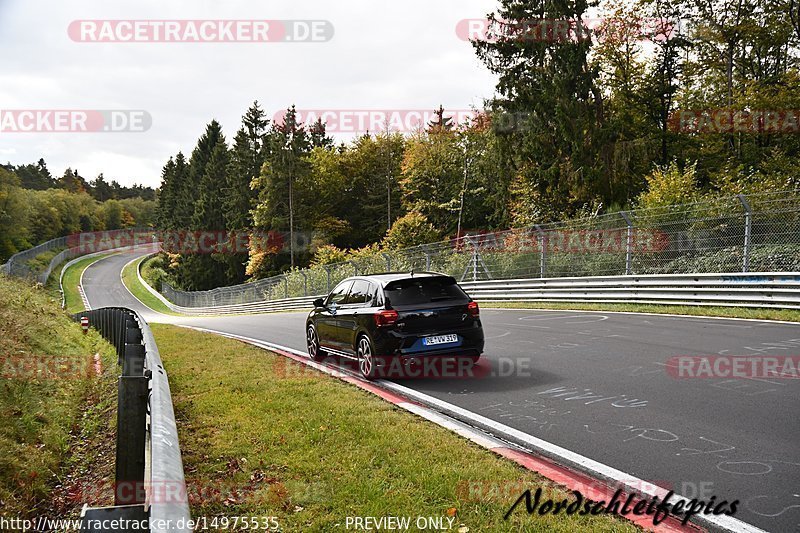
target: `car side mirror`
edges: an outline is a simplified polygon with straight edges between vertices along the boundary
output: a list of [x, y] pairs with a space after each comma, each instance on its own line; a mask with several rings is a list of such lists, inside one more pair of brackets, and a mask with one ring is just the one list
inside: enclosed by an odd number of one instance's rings
[[318, 298], [313, 301], [314, 308], [320, 308], [324, 307], [324, 299], [322, 298]]

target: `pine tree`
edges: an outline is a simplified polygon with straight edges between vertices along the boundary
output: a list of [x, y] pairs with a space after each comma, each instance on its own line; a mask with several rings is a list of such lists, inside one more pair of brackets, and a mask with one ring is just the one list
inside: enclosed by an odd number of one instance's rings
[[167, 163], [162, 169], [161, 184], [158, 197], [158, 203], [157, 222], [160, 229], [173, 229], [173, 217], [175, 209], [176, 199], [176, 190], [175, 162], [171, 156]]
[[230, 156], [230, 162], [226, 174], [225, 207], [226, 227], [230, 230], [239, 230], [252, 228], [252, 217], [251, 212], [256, 196], [250, 185], [258, 176], [268, 153], [267, 134], [266, 127], [268, 123], [265, 114], [256, 100], [243, 117], [242, 126], [236, 134]]
[[439, 109], [434, 111], [436, 118], [428, 123], [428, 131], [432, 133], [444, 132], [445, 131], [450, 131], [453, 129], [452, 118], [444, 116], [444, 108], [440, 105]]
[[[270, 151], [260, 175], [254, 183], [259, 190], [259, 201], [254, 213], [255, 226], [263, 230], [289, 231], [290, 267], [295, 265], [294, 232], [296, 228], [294, 186], [297, 179], [309, 171], [310, 166], [308, 160], [311, 144], [307, 131], [297, 119], [296, 109], [293, 105], [287, 111], [281, 124], [272, 124], [269, 137]], [[256, 269], [251, 265], [250, 271], [263, 273], [276, 270], [278, 264], [274, 260], [270, 266]], [[254, 253], [251, 249], [251, 263]]]
[[330, 148], [333, 147], [333, 139], [326, 134], [326, 125], [323, 123], [321, 118], [318, 118], [316, 122], [309, 127], [309, 135], [312, 147]]
[[222, 137], [221, 125], [213, 119], [207, 126], [205, 132], [198, 140], [197, 144], [192, 153], [185, 178], [178, 181], [175, 210], [175, 227], [183, 229], [203, 229], [194, 227], [193, 222], [195, 209], [200, 193], [200, 184], [214, 149]]
[[495, 113], [495, 126], [502, 135], [501, 147], [527, 185], [524, 189], [529, 197], [517, 199], [526, 205], [533, 199], [535, 219], [559, 217], [598, 197], [605, 198], [610, 192], [607, 178], [608, 154], [603, 152], [604, 120], [603, 98], [597, 84], [598, 71], [588, 63], [591, 41], [578, 37], [567, 42], [538, 35], [536, 21], [571, 21], [573, 25], [579, 24], [590, 6], [588, 0], [577, 0], [573, 2], [552, 2], [548, 0], [500, 0], [500, 11], [489, 16], [491, 26], [498, 35], [498, 39], [472, 42], [478, 57], [499, 78], [496, 97], [489, 106]]
[[[227, 229], [232, 232], [232, 238], [236, 239], [236, 234], [251, 230], [253, 223], [251, 211], [255, 205], [257, 194], [250, 186], [258, 176], [268, 153], [267, 128], [268, 121], [257, 100], [247, 111], [243, 118], [241, 127], [235, 137], [226, 174], [226, 187], [224, 195], [224, 213]], [[228, 277], [236, 282], [245, 281], [245, 266], [248, 257], [246, 253], [236, 253], [228, 255], [225, 260]]]
[[[175, 229], [202, 231], [225, 230], [225, 224], [222, 206], [222, 192], [225, 182], [225, 173], [228, 163], [227, 146], [219, 123], [213, 119], [207, 126], [205, 132], [199, 139], [183, 176], [179, 178], [177, 160], [175, 172], [176, 176]], [[206, 249], [200, 254], [183, 254], [175, 271], [175, 277], [181, 287], [190, 290], [204, 290], [225, 284], [226, 281], [222, 266], [210, 256]]]
[[[205, 167], [205, 170], [200, 182], [199, 194], [192, 221], [192, 227], [200, 230], [201, 235], [207, 232], [219, 235], [225, 228], [225, 219], [223, 203], [223, 191], [225, 183], [225, 175], [229, 162], [229, 153], [224, 137], [220, 136]], [[195, 290], [206, 290], [235, 283], [240, 280], [228, 278], [226, 265], [230, 251], [219, 249], [213, 252], [203, 249], [200, 254], [188, 256], [185, 260], [183, 274], [188, 285]], [[224, 247], [226, 243], [220, 240], [217, 246]]]

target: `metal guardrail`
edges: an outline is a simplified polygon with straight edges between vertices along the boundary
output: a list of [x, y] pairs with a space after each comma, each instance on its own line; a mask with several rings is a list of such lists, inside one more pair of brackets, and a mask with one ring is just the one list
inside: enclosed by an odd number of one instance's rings
[[754, 273], [750, 274], [734, 273], [580, 277], [483, 281], [460, 284], [470, 296], [479, 301], [573, 302], [660, 304], [701, 306], [725, 306], [800, 309], [800, 272], [794, 273]]
[[[59, 237], [13, 255], [9, 258], [8, 262], [0, 266], [0, 271], [7, 275], [22, 278], [32, 279], [41, 284], [45, 284], [56, 267], [64, 261], [99, 251], [111, 251], [122, 246], [116, 246], [110, 238], [106, 243], [102, 238], [106, 233], [112, 236], [116, 233], [122, 233], [133, 236], [140, 234], [148, 236], [152, 235], [152, 230], [145, 228], [136, 228], [127, 230], [112, 230], [108, 232], [91, 232]], [[46, 252], [62, 248], [64, 249], [54, 256], [43, 271], [35, 271], [30, 267], [29, 261]], [[69, 246], [73, 243], [87, 243], [76, 246]], [[95, 247], [102, 247], [102, 250], [94, 250]], [[92, 237], [85, 240], [85, 236]]]
[[270, 301], [266, 300], [240, 304], [202, 307], [183, 307], [172, 302], [152, 287], [141, 275], [141, 267], [146, 258], [151, 256], [147, 256], [140, 261], [137, 267], [137, 275], [140, 283], [152, 294], [173, 312], [189, 315], [227, 315], [248, 314], [266, 312], [286, 311], [307, 309], [311, 307], [313, 300], [323, 295], [292, 298]]
[[[626, 303], [800, 309], [800, 273], [768, 273], [730, 273], [584, 277], [494, 280], [461, 283], [462, 288], [477, 301], [556, 302], [589, 303]], [[158, 295], [175, 312], [192, 315], [221, 315], [310, 309], [314, 299], [326, 295], [322, 295], [213, 307], [181, 307], [167, 301], [163, 296]], [[156, 295], [155, 290], [142, 280], [143, 284]]]
[[174, 533], [190, 531], [190, 512], [169, 383], [155, 340], [146, 321], [136, 312], [126, 308], [102, 308], [73, 315], [74, 319], [88, 318], [89, 325], [115, 346], [122, 371], [118, 386], [118, 401], [115, 488], [115, 507], [85, 508], [82, 514], [82, 532], [97, 531], [89, 526], [101, 520], [128, 519], [141, 521], [150, 518], [150, 533], [170, 532]]

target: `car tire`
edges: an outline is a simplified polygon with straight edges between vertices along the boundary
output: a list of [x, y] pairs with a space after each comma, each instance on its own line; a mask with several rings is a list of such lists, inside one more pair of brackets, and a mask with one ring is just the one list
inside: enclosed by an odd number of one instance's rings
[[321, 347], [320, 341], [315, 327], [313, 323], [309, 323], [307, 326], [307, 346], [309, 357], [315, 361], [321, 361], [328, 355]]
[[376, 379], [377, 375], [377, 371], [373, 345], [370, 339], [367, 335], [360, 335], [357, 340], [356, 352], [359, 371], [362, 377], [370, 381]]

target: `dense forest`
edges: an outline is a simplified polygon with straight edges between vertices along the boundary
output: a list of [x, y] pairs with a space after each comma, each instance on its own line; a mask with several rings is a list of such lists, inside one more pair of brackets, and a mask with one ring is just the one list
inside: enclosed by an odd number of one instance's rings
[[571, 29], [595, 12], [588, 1], [557, 3], [535, 0], [501, 0], [497, 12], [489, 15], [488, 33], [472, 41], [477, 59], [499, 78], [496, 91], [470, 124], [454, 124], [443, 115], [415, 133], [370, 132], [346, 144], [335, 144], [322, 123], [300, 124], [293, 106], [280, 123], [269, 123], [258, 102], [248, 109], [238, 130], [229, 143], [217, 121], [211, 121], [188, 157], [179, 152], [163, 168], [158, 223], [164, 229], [251, 231], [309, 235], [313, 245], [277, 250], [252, 247], [249, 252], [163, 256], [162, 265], [170, 281], [183, 289], [203, 289], [269, 276], [294, 267], [343, 259], [361, 249], [394, 248], [431, 241], [478, 229], [500, 229], [581, 216], [593, 216], [625, 208], [665, 205], [736, 193], [796, 189], [800, 183], [800, 74], [799, 70], [800, 10], [794, 0], [673, 0], [607, 1], [588, 39], [581, 30], [557, 36], [542, 30], [542, 21], [571, 21]]
[[107, 182], [101, 173], [95, 180], [87, 181], [75, 170], [68, 168], [60, 178], [53, 178], [44, 160], [40, 159], [37, 163], [15, 166], [10, 164], [0, 165], [0, 264], [17, 252], [58, 237], [82, 232], [151, 226], [155, 224], [156, 206], [156, 190], [136, 184], [130, 187], [122, 186], [116, 181]]

